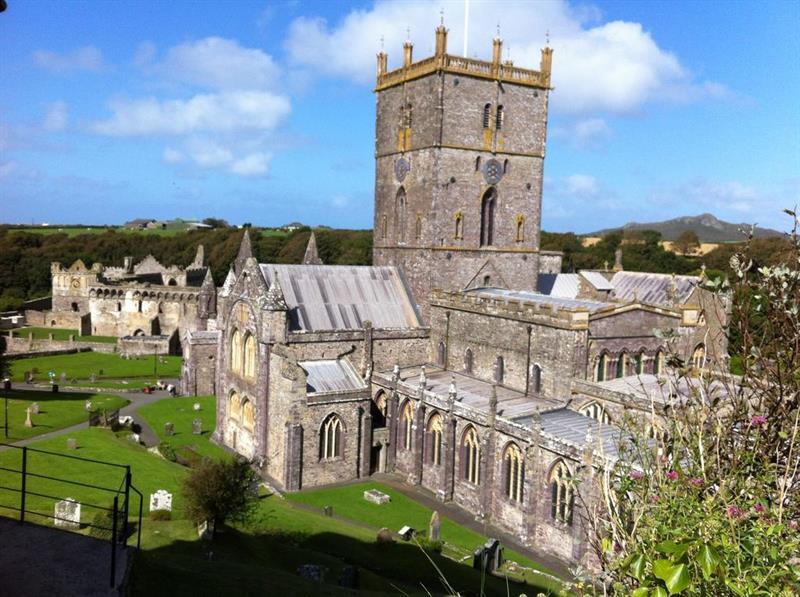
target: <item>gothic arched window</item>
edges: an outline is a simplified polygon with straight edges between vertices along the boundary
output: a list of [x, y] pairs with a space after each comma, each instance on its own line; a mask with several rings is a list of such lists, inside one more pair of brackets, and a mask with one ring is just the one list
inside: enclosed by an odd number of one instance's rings
[[701, 369], [705, 367], [706, 356], [705, 345], [701, 343], [697, 345], [693, 352], [692, 357], [692, 366], [696, 369]]
[[617, 360], [616, 367], [616, 378], [625, 377], [628, 373], [628, 369], [627, 365], [628, 357], [627, 352], [623, 351], [620, 354]]
[[231, 336], [230, 345], [230, 370], [235, 373], [240, 373], [242, 365], [242, 349], [241, 336], [238, 330], [236, 328]]
[[372, 424], [373, 428], [382, 428], [386, 426], [387, 399], [385, 392], [381, 390], [376, 395], [371, 404], [370, 413], [372, 417]]
[[438, 413], [434, 413], [429, 419], [426, 434], [426, 450], [427, 460], [429, 463], [437, 466], [441, 464], [442, 441], [443, 427], [443, 421], [442, 416]]
[[654, 374], [659, 375], [664, 373], [665, 369], [665, 365], [666, 359], [665, 354], [663, 350], [659, 349], [656, 354], [654, 361], [653, 370]]
[[581, 414], [602, 423], [606, 424], [610, 424], [610, 417], [602, 405], [593, 401], [579, 410]]
[[415, 225], [415, 239], [417, 240], [421, 239], [422, 233], [422, 215], [418, 213], [416, 216]]
[[342, 424], [340, 418], [336, 415], [331, 413], [323, 422], [320, 432], [320, 459], [331, 459], [340, 457], [342, 454]]
[[409, 399], [404, 405], [401, 418], [401, 428], [403, 439], [403, 449], [410, 450], [412, 446], [412, 435], [414, 410], [411, 402]]
[[248, 333], [245, 337], [244, 343], [243, 360], [243, 370], [244, 376], [250, 379], [255, 379], [256, 361], [256, 344], [254, 336]]
[[520, 214], [515, 218], [516, 224], [516, 239], [515, 237], [516, 242], [524, 242], [524, 229], [525, 219], [524, 215]]
[[229, 397], [229, 406], [228, 413], [229, 417], [237, 421], [241, 418], [241, 401], [240, 397], [236, 391], [232, 391]]
[[541, 392], [542, 376], [542, 367], [537, 363], [532, 366], [531, 375], [531, 383], [530, 383], [532, 392], [537, 394]]
[[638, 376], [644, 373], [644, 369], [645, 357], [644, 351], [640, 351], [637, 355], [635, 359], [635, 371]]
[[473, 369], [473, 355], [472, 350], [468, 348], [465, 352], [464, 361], [464, 371], [471, 374]]
[[502, 105], [498, 105], [496, 113], [496, 130], [500, 131], [502, 128], [504, 117], [504, 110]]
[[607, 357], [605, 353], [602, 353], [598, 358], [595, 371], [595, 381], [600, 382], [605, 381], [606, 377], [607, 365]]
[[407, 203], [406, 193], [403, 186], [397, 191], [396, 200], [396, 213], [397, 237], [400, 242], [405, 242], [406, 238], [406, 229], [407, 225], [406, 212], [407, 208], [406, 201]]
[[495, 380], [498, 384], [502, 384], [504, 379], [504, 360], [502, 356], [499, 356], [496, 358], [494, 375]]
[[480, 480], [480, 474], [479, 470], [480, 460], [480, 445], [478, 436], [474, 427], [469, 426], [462, 436], [461, 453], [462, 468], [463, 478], [467, 481], [474, 484], [479, 484]]
[[252, 401], [246, 398], [242, 401], [241, 412], [241, 420], [242, 426], [251, 431], [254, 429], [254, 409]]
[[455, 228], [454, 237], [457, 241], [463, 239], [463, 216], [461, 210], [455, 214]]
[[497, 192], [495, 188], [491, 187], [486, 192], [483, 197], [481, 204], [481, 233], [480, 242], [481, 246], [490, 246], [494, 244], [494, 224], [497, 199]]
[[491, 105], [492, 104], [488, 103], [484, 105], [483, 112], [483, 119], [482, 117], [483, 128], [489, 128], [491, 120]]
[[437, 365], [444, 368], [446, 363], [445, 364], [446, 351], [444, 342], [440, 341], [437, 346]]
[[524, 464], [523, 455], [519, 447], [514, 443], [510, 443], [505, 449], [503, 457], [503, 476], [505, 492], [506, 496], [510, 499], [517, 502], [521, 502], [523, 496], [524, 474]]
[[572, 513], [574, 501], [574, 497], [572, 477], [568, 468], [563, 461], [559, 461], [553, 468], [550, 475], [551, 495], [551, 514], [552, 518], [560, 522], [572, 525]]

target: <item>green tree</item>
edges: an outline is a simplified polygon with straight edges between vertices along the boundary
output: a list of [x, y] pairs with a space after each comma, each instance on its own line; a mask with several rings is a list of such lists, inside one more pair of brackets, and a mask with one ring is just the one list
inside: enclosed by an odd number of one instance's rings
[[207, 521], [213, 521], [214, 533], [218, 525], [226, 522], [246, 519], [255, 503], [256, 495], [253, 489], [257, 477], [246, 460], [238, 459], [204, 460], [183, 482], [183, 493], [186, 504], [185, 511], [187, 518], [197, 524]]
[[700, 241], [697, 233], [692, 230], [684, 230], [676, 239], [673, 244], [674, 248], [682, 254], [686, 255], [696, 250], [700, 247]]

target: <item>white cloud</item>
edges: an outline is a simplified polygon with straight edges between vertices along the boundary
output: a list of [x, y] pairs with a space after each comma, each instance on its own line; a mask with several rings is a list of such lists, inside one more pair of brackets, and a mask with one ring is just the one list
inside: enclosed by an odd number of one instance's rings
[[[237, 41], [218, 37], [210, 37], [199, 40], [185, 43], [170, 48], [162, 61], [151, 65], [152, 72], [171, 80], [212, 89], [263, 89], [273, 86], [277, 81], [280, 74], [280, 70], [270, 55], [259, 49], [242, 47]], [[140, 64], [149, 64], [154, 59], [155, 51], [151, 45], [142, 45], [137, 53], [136, 61]]]
[[341, 209], [347, 207], [350, 203], [349, 197], [342, 195], [336, 195], [331, 198], [331, 205], [337, 209]]
[[244, 176], [256, 176], [265, 174], [268, 171], [272, 155], [267, 153], [257, 152], [245, 156], [235, 161], [231, 165], [230, 170], [232, 173]]
[[596, 178], [590, 175], [578, 174], [574, 174], [565, 178], [563, 184], [563, 192], [568, 195], [575, 197], [591, 198], [597, 196], [600, 191], [600, 187]]
[[137, 67], [144, 68], [150, 66], [156, 57], [157, 49], [154, 43], [149, 41], [140, 43], [135, 52], [133, 62]]
[[36, 50], [33, 54], [33, 59], [36, 65], [47, 70], [58, 73], [67, 73], [75, 71], [91, 71], [96, 72], [104, 70], [107, 66], [105, 62], [101, 51], [96, 47], [89, 45], [74, 50], [65, 54], [61, 54], [46, 50]]
[[185, 158], [184, 154], [180, 151], [173, 148], [168, 147], [164, 149], [163, 156], [164, 162], [171, 164], [175, 164], [183, 162]]
[[580, 149], [587, 149], [599, 147], [612, 136], [613, 132], [605, 120], [601, 118], [587, 118], [569, 122], [552, 127], [552, 136], [558, 139], [562, 139], [571, 145]]
[[267, 92], [249, 91], [232, 91], [223, 93], [199, 94], [187, 100], [158, 100], [154, 98], [135, 100], [118, 100], [111, 103], [112, 117], [91, 125], [91, 130], [97, 134], [113, 136], [140, 136], [183, 135], [200, 132], [232, 133], [242, 131], [263, 131], [273, 129], [284, 120], [290, 111], [290, 105], [287, 98]]
[[60, 131], [67, 127], [68, 115], [67, 105], [62, 101], [58, 101], [48, 105], [42, 122], [42, 126], [45, 130], [52, 131]]
[[669, 188], [657, 189], [652, 192], [651, 197], [654, 201], [674, 206], [682, 204], [691, 213], [708, 209], [716, 210], [717, 214], [731, 214], [726, 217], [743, 217], [749, 215], [759, 215], [766, 209], [777, 213], [781, 207], [775, 190], [766, 190], [736, 180], [712, 182], [701, 179], [697, 179]]
[[[491, 38], [496, 34], [494, 25], [499, 19], [504, 46], [517, 65], [537, 69], [546, 31], [550, 32], [554, 52], [552, 81], [556, 89], [551, 104], [554, 110], [572, 114], [589, 114], [593, 112], [629, 113], [652, 101], [691, 101], [703, 97], [723, 97], [728, 91], [722, 84], [710, 82], [696, 82], [675, 55], [659, 47], [650, 34], [639, 23], [619, 21], [597, 24], [598, 11], [575, 8], [563, 0], [503, 3], [500, 11], [497, 3], [473, 0], [470, 4], [469, 54], [485, 59], [491, 55]], [[415, 57], [431, 56], [435, 28], [439, 19], [440, 1], [395, 2], [384, 0], [375, 3], [371, 9], [355, 9], [333, 27], [321, 18], [303, 17], [293, 20], [285, 46], [292, 61], [327, 75], [345, 77], [363, 84], [374, 82], [376, 53], [383, 35], [390, 60], [390, 69], [398, 66], [406, 27], [410, 27], [412, 40], [416, 41]], [[463, 2], [445, 5], [445, 20], [450, 29], [448, 40], [449, 54], [461, 54], [463, 50]]]

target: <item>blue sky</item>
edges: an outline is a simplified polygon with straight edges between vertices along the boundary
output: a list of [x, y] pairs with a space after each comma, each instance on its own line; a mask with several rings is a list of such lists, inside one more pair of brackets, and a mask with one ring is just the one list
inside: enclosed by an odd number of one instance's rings
[[[132, 218], [213, 217], [270, 226], [294, 221], [364, 229], [372, 224], [375, 56], [383, 37], [391, 68], [399, 60], [407, 29], [419, 59], [432, 53], [433, 33], [443, 9], [451, 54], [464, 52], [464, 1], [366, 2], [57, 2], [8, 0], [9, 8], [0, 18], [0, 222], [119, 223]], [[555, 52], [544, 198], [544, 230], [585, 232], [608, 226], [710, 212], [724, 219], [787, 229], [788, 219], [779, 212], [800, 202], [800, 2], [484, 2], [469, 0], [468, 55], [488, 58], [498, 25], [508, 56], [521, 66], [535, 66], [548, 31]]]

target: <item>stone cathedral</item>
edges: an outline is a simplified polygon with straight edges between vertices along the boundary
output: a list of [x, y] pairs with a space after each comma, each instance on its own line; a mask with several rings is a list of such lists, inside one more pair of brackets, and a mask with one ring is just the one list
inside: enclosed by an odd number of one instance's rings
[[184, 333], [183, 393], [217, 395], [215, 441], [250, 459], [261, 475], [288, 492], [387, 472], [461, 508], [521, 542], [569, 563], [592, 565], [594, 556], [584, 528], [586, 502], [575, 495], [590, 496], [598, 474], [617, 458], [616, 422], [625, 412], [651, 419], [653, 437], [659, 437], [658, 417], [652, 415], [668, 354], [678, 356], [698, 370], [724, 364], [727, 306], [699, 288], [700, 278], [623, 271], [620, 258], [613, 269], [560, 274], [561, 256], [538, 248], [552, 49], [542, 49], [539, 71], [519, 68], [501, 58], [502, 41], [495, 38], [491, 62], [447, 54], [447, 29], [436, 29], [435, 55], [415, 62], [410, 41], [403, 46], [403, 66], [389, 72], [385, 53], [378, 54], [374, 250], [374, 266], [328, 266], [319, 261], [313, 234], [302, 265], [261, 264], [254, 260], [246, 231], [238, 255], [216, 297], [216, 320]]

